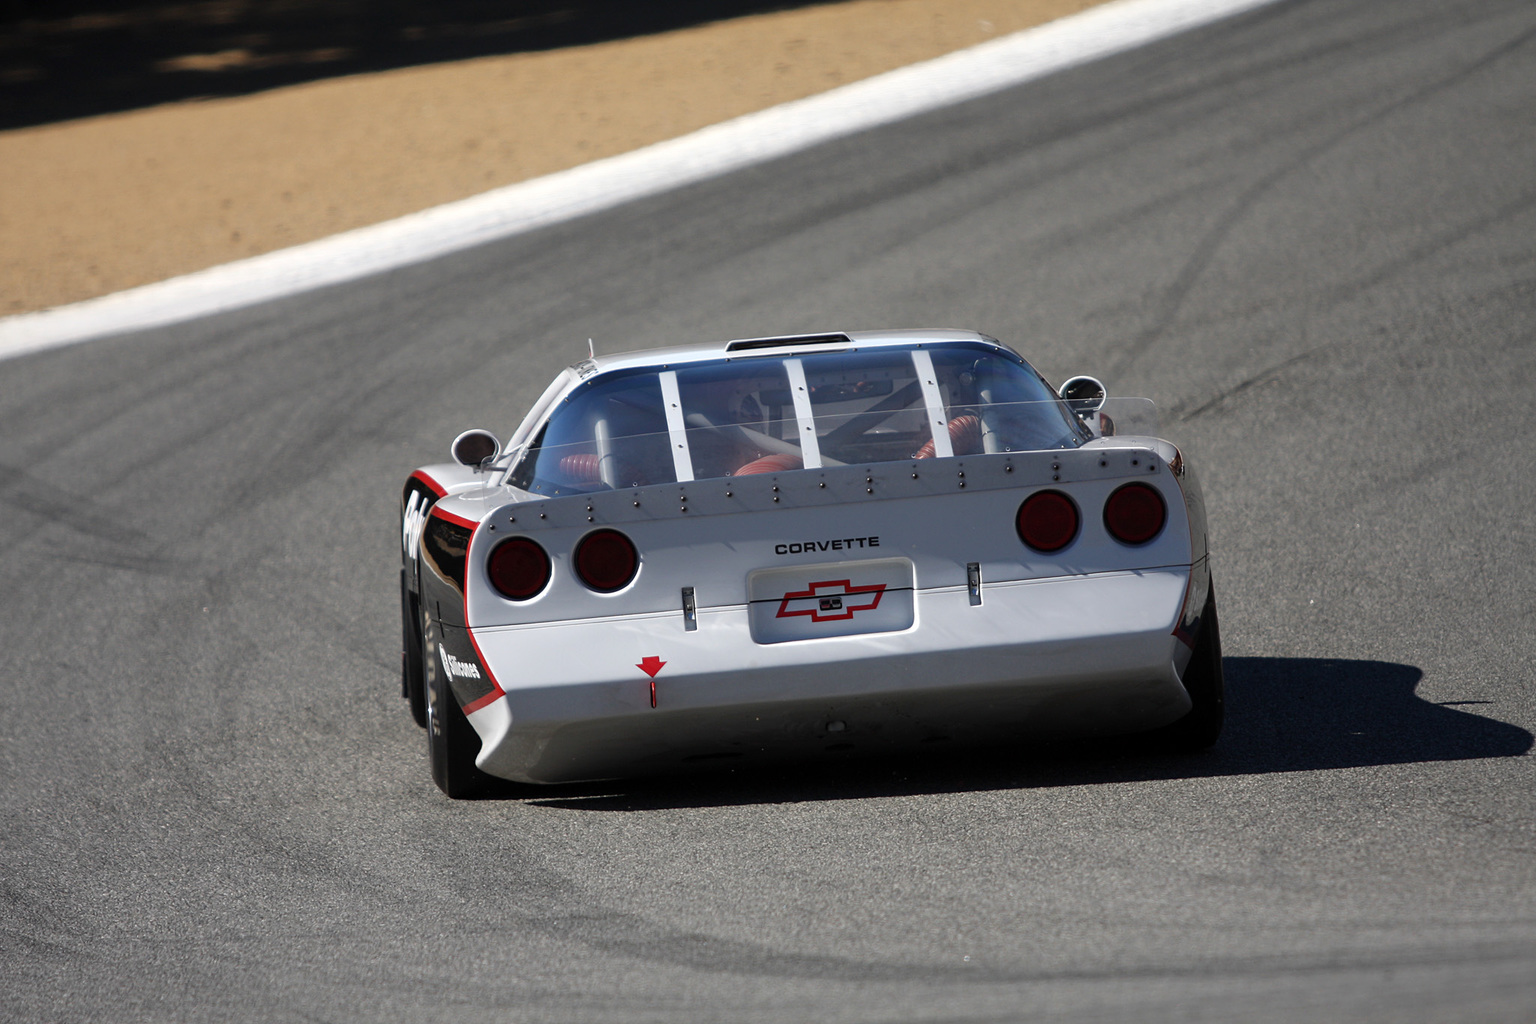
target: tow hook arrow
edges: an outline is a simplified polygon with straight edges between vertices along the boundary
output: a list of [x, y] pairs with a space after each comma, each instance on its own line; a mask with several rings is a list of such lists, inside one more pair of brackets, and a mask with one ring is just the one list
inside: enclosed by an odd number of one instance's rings
[[650, 703], [654, 709], [657, 705], [655, 677], [667, 663], [663, 661], [657, 656], [646, 656], [636, 666], [646, 673], [650, 678]]

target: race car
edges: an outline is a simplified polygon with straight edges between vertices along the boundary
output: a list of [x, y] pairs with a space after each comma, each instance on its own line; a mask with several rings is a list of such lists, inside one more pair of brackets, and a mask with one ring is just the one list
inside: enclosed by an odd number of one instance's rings
[[1150, 402], [1110, 397], [1094, 377], [1074, 377], [1056, 390], [1017, 352], [988, 335], [956, 330], [898, 330], [757, 338], [590, 358], [559, 374], [503, 446], [489, 430], [465, 430], [450, 446], [454, 462], [413, 471], [401, 492], [403, 694], [427, 736], [433, 779], [451, 798], [484, 795], [503, 785], [631, 777], [700, 765], [1026, 743], [1033, 735], [1142, 735], [1165, 750], [1196, 750], [1215, 742], [1224, 718], [1221, 652], [1201, 490], [1178, 447], [1158, 437]]

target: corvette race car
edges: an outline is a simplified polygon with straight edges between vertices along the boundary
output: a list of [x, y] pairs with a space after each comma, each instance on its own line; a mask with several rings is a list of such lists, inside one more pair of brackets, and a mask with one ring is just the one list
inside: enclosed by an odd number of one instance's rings
[[932, 744], [1018, 743], [1031, 734], [1108, 735], [1142, 733], [1163, 749], [1198, 749], [1216, 740], [1224, 714], [1221, 654], [1201, 492], [1178, 447], [1157, 437], [1150, 402], [1108, 397], [1097, 379], [1077, 376], [1056, 391], [1010, 347], [972, 331], [924, 330], [761, 338], [588, 359], [560, 373], [503, 446], [486, 430], [467, 430], [452, 443], [454, 462], [411, 473], [401, 495], [403, 693], [427, 735], [433, 778], [450, 797], [477, 796], [498, 780], [546, 783], [630, 776], [705, 762], [825, 756], [824, 751], [933, 750]]

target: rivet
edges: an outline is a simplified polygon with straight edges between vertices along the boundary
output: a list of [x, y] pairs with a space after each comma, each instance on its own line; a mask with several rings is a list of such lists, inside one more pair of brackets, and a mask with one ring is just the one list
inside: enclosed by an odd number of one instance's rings
[[1131, 461], [1131, 465], [1135, 466], [1139, 465], [1139, 460], [1137, 459], [1132, 459]]
[[823, 489], [827, 486], [826, 485], [825, 481], [821, 481], [818, 486]]
[[490, 524], [487, 528], [491, 531], [494, 532], [496, 528], [494, 524]]
[[590, 512], [594, 511], [594, 507], [590, 504], [586, 506], [586, 511], [590, 513]]
[[586, 520], [590, 523], [591, 522], [595, 522], [594, 517], [589, 515]]
[[773, 502], [778, 503], [780, 500], [779, 496], [775, 495], [773, 498]]
[[637, 508], [640, 507], [640, 503], [637, 499], [633, 501], [633, 506]]
[[911, 474], [913, 479], [917, 479], [919, 478], [919, 474], [915, 471]]
[[1051, 466], [1052, 470], [1056, 471], [1060, 469], [1059, 463], [1053, 462]]
[[1012, 464], [1005, 464], [1005, 472], [1011, 473], [1013, 470]]
[[965, 488], [966, 485], [964, 481], [960, 481], [958, 486], [962, 489]]
[[1060, 477], [1059, 478], [1059, 474], [1053, 474], [1052, 480], [1055, 481], [1059, 481]]
[[509, 522], [515, 524], [516, 520], [515, 516], [509, 516]]
[[962, 479], [963, 479], [965, 475], [963, 470], [962, 470], [958, 472], [958, 477]]
[[1098, 464], [1102, 467], [1107, 467], [1107, 459], [1101, 459]]
[[866, 493], [870, 494], [874, 493], [872, 487], [867, 487], [866, 489]]
[[733, 497], [733, 491], [727, 490], [724, 495], [728, 498]]
[[683, 505], [681, 506], [680, 507], [680, 511], [686, 513], [688, 510], [686, 506], [687, 505]]
[[542, 512], [540, 514], [540, 518], [543, 519], [547, 519], [547, 517], [546, 513]]
[[777, 485], [773, 485], [772, 490], [772, 491], [776, 493], [779, 491], [779, 487]]

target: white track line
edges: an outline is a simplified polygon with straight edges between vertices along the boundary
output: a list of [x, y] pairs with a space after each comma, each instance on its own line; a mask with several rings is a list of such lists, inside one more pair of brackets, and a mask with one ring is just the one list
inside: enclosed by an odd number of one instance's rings
[[1268, 0], [1115, 0], [1076, 15], [830, 91], [715, 125], [682, 137], [360, 229], [75, 304], [0, 319], [0, 360], [111, 334], [168, 325], [382, 272], [564, 221], [772, 159], [839, 137], [990, 93], [1145, 44], [1272, 2]]

